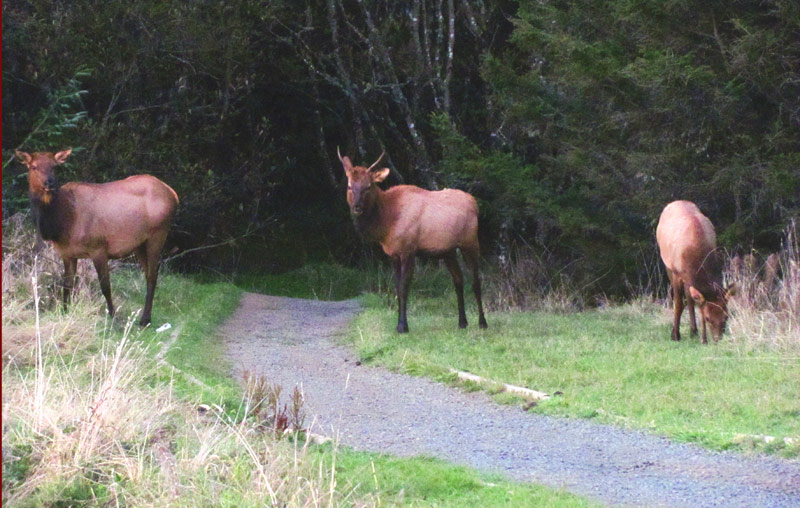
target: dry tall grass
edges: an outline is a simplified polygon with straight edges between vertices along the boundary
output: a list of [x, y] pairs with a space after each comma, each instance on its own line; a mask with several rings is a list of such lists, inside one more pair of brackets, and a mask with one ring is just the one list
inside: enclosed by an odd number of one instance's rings
[[[738, 291], [729, 303], [730, 316], [726, 338], [738, 348], [745, 350], [764, 348], [785, 351], [800, 351], [800, 234], [796, 223], [792, 222], [786, 229], [782, 251], [765, 256], [748, 255], [743, 258], [735, 257], [729, 261], [729, 268], [724, 275], [727, 284], [736, 283]], [[488, 309], [560, 312], [576, 312], [596, 304], [602, 308], [616, 306], [602, 298], [595, 297], [595, 301], [590, 303], [585, 291], [575, 285], [564, 269], [557, 269], [553, 261], [540, 257], [528, 247], [514, 250], [487, 268], [484, 289]], [[659, 322], [671, 318], [671, 300], [667, 299], [668, 283], [657, 250], [642, 255], [638, 279], [627, 283], [633, 297], [623, 305], [636, 308], [639, 312], [652, 314], [654, 309], [660, 305], [665, 311], [663, 316], [658, 316]]]
[[485, 271], [484, 296], [488, 310], [534, 310], [554, 312], [573, 312], [583, 310], [586, 306], [585, 294], [574, 283], [564, 268], [557, 268], [554, 262], [540, 256], [531, 248], [527, 247], [512, 249], [505, 255], [498, 257], [496, 262]]
[[737, 256], [731, 259], [726, 277], [728, 281], [737, 284], [737, 292], [729, 304], [730, 317], [729, 326], [731, 340], [744, 347], [767, 347], [780, 350], [800, 350], [800, 241], [797, 224], [793, 221], [786, 229], [784, 244], [780, 252], [770, 254], [762, 261], [754, 253], [741, 258]]
[[381, 503], [376, 497], [355, 494], [352, 487], [339, 482], [334, 470], [317, 466], [304, 442], [274, 431], [251, 409], [263, 406], [262, 401], [243, 399], [241, 413], [234, 418], [218, 407], [205, 408], [176, 398], [169, 382], [158, 382], [165, 374], [138, 334], [145, 333], [133, 325], [136, 315], [131, 315], [122, 330], [98, 316], [97, 295], [91, 294], [95, 274], [87, 270], [81, 273], [78, 293], [69, 312], [43, 312], [42, 308], [55, 305], [56, 288], [53, 277], [60, 272], [57, 262], [32, 250], [31, 232], [20, 225], [4, 228], [3, 277], [3, 506], [97, 505], [110, 506], [262, 506], [373, 506]]

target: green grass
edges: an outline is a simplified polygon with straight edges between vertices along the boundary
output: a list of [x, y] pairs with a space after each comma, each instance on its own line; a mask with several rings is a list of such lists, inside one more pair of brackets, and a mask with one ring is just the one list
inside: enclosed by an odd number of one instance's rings
[[[192, 278], [170, 273], [160, 275], [154, 301], [151, 326], [137, 332], [137, 339], [147, 345], [154, 356], [160, 351], [162, 343], [169, 341], [172, 334], [180, 327], [177, 338], [163, 359], [190, 376], [164, 369], [163, 376], [168, 376], [176, 392], [180, 395], [199, 398], [228, 407], [238, 404], [241, 399], [241, 389], [230, 376], [230, 365], [225, 361], [224, 344], [216, 334], [216, 329], [236, 310], [242, 291], [231, 284], [222, 282], [198, 282]], [[139, 270], [116, 270], [113, 276], [114, 297], [125, 303], [117, 310], [117, 328], [121, 327], [124, 316], [143, 306], [144, 290], [144, 280]], [[205, 389], [190, 381], [189, 376], [202, 380], [211, 390]], [[158, 327], [166, 323], [172, 324], [172, 328], [163, 332], [155, 332]]]
[[[248, 291], [280, 296], [333, 301], [355, 298], [365, 293], [381, 294], [388, 301], [393, 301], [394, 297], [393, 275], [388, 260], [370, 262], [365, 269], [357, 269], [334, 264], [320, 263], [308, 264], [299, 269], [276, 274], [243, 272], [235, 274], [232, 281], [236, 286]], [[419, 259], [413, 286], [416, 294], [433, 296], [441, 293], [443, 289], [451, 287], [450, 277], [445, 270], [439, 268], [436, 260]], [[215, 280], [203, 277], [197, 280]]]
[[[540, 402], [532, 411], [552, 415], [585, 418], [653, 431], [682, 441], [695, 442], [714, 449], [758, 449], [787, 456], [798, 456], [800, 435], [800, 360], [796, 354], [775, 352], [764, 349], [744, 349], [726, 340], [717, 345], [704, 346], [688, 335], [679, 343], [669, 340], [670, 323], [666, 311], [654, 305], [636, 307], [632, 305], [567, 314], [539, 312], [495, 312], [488, 314], [489, 330], [478, 330], [475, 309], [468, 306], [469, 329], [458, 331], [454, 296], [436, 298], [412, 297], [409, 312], [410, 334], [395, 333], [396, 310], [386, 305], [385, 299], [370, 295], [363, 299], [368, 309], [354, 321], [349, 339], [364, 360], [409, 373], [453, 382], [449, 368], [464, 370], [497, 381], [562, 395]], [[769, 445], [755, 436], [763, 435], [778, 438]], [[795, 445], [784, 444], [784, 437], [793, 438]]]
[[250, 273], [240, 273], [235, 276], [233, 282], [239, 287], [248, 291], [280, 296], [321, 300], [342, 300], [356, 297], [370, 287], [369, 277], [366, 277], [364, 272], [351, 268], [327, 264], [308, 264], [299, 269], [278, 274]]
[[[91, 272], [87, 291], [66, 314], [53, 305], [41, 313], [44, 347], [44, 379], [48, 382], [44, 407], [55, 433], [38, 431], [28, 415], [29, 398], [40, 371], [20, 341], [19, 360], [3, 364], [4, 401], [15, 407], [4, 406], [4, 446], [14, 458], [3, 463], [4, 504], [23, 506], [68, 506], [113, 504], [191, 506], [263, 506], [270, 501], [258, 472], [264, 467], [271, 483], [282, 487], [276, 498], [292, 507], [313, 499], [334, 506], [583, 506], [589, 503], [575, 496], [539, 486], [513, 483], [427, 458], [395, 458], [321, 445], [298, 450], [293, 442], [260, 430], [256, 421], [242, 420], [242, 388], [232, 378], [216, 328], [235, 311], [242, 289], [231, 283], [162, 272], [156, 294], [151, 327], [125, 329], [142, 303], [144, 284], [140, 271], [123, 267], [112, 273], [112, 287], [119, 314], [112, 324], [103, 315], [103, 302]], [[324, 293], [338, 269], [312, 267], [300, 273], [260, 279], [281, 286], [287, 296], [352, 296], [353, 289]], [[4, 308], [13, 307], [15, 320], [3, 323], [28, 337], [35, 336], [32, 326], [33, 311], [23, 290], [30, 277], [20, 274], [18, 296], [4, 300]], [[131, 358], [122, 362], [116, 379], [125, 396], [108, 399], [102, 384], [111, 378], [113, 352], [126, 335]], [[176, 457], [175, 472], [182, 486], [178, 498], [170, 498], [171, 482], [156, 459], [159, 441]], [[77, 437], [93, 424], [99, 427], [97, 446], [90, 454]], [[158, 353], [176, 330], [181, 331], [163, 359], [168, 365], [157, 364]], [[196, 410], [200, 403], [221, 407], [222, 412], [204, 416]], [[107, 419], [95, 419], [86, 404], [109, 411]], [[46, 459], [54, 453], [66, 458], [66, 464]], [[158, 333], [155, 329], [168, 322], [173, 329]], [[69, 464], [77, 456], [83, 456], [77, 469]]]
[[[278, 275], [264, 275], [242, 278], [236, 286], [223, 283], [198, 283], [186, 277], [171, 275], [161, 279], [159, 291], [170, 295], [170, 302], [158, 322], [184, 323], [180, 338], [167, 357], [171, 363], [196, 376], [217, 390], [216, 394], [203, 393], [204, 397], [213, 396], [230, 405], [241, 398], [241, 391], [229, 377], [228, 364], [219, 361], [223, 354], [220, 343], [214, 340], [212, 331], [234, 311], [241, 293], [240, 288], [254, 290], [261, 288], [270, 294], [301, 298], [342, 299], [357, 296], [364, 288], [365, 273], [342, 267], [327, 265], [310, 265], [299, 270]], [[315, 453], [318, 460], [328, 464], [335, 459], [337, 482], [358, 487], [357, 492], [378, 497], [394, 506], [499, 506], [595, 506], [576, 496], [537, 485], [512, 483], [496, 477], [484, 476], [470, 469], [427, 458], [397, 458], [339, 448], [335, 454], [323, 447]], [[197, 387], [188, 386], [184, 389], [190, 394], [197, 391]], [[372, 272], [375, 281], [384, 274]], [[131, 281], [130, 276], [123, 280], [123, 286]], [[334, 284], [335, 279], [341, 281], [341, 285]]]
[[455, 508], [466, 507], [586, 507], [599, 505], [566, 493], [535, 485], [511, 482], [499, 476], [481, 474], [465, 467], [454, 466], [437, 459], [421, 457], [412, 459], [401, 458], [362, 452], [351, 452], [334, 454], [323, 448], [317, 452], [317, 459], [323, 468], [331, 469], [334, 456], [336, 474], [340, 481], [348, 481], [356, 493], [367, 494], [379, 491], [383, 504], [388, 506], [451, 507]]

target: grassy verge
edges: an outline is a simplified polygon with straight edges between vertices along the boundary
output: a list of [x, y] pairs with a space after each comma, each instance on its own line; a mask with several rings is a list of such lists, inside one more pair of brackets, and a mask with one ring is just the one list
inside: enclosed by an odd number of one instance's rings
[[567, 493], [555, 491], [530, 484], [512, 483], [498, 476], [482, 475], [470, 469], [451, 465], [436, 459], [426, 458], [406, 459], [360, 452], [326, 453], [323, 447], [317, 457], [323, 468], [335, 470], [338, 478], [348, 482], [355, 493], [365, 495], [376, 492], [380, 493], [381, 505], [391, 506], [438, 507], [553, 507], [576, 508], [601, 505], [590, 502]]
[[654, 304], [630, 304], [601, 310], [567, 313], [539, 312], [494, 312], [488, 315], [489, 330], [477, 330], [475, 309], [468, 308], [469, 329], [458, 331], [454, 295], [440, 298], [412, 297], [409, 313], [410, 334], [395, 334], [396, 311], [376, 296], [365, 297], [367, 310], [354, 321], [350, 340], [365, 360], [405, 372], [454, 382], [448, 368], [468, 371], [496, 381], [513, 384], [560, 395], [539, 403], [531, 411], [560, 416], [592, 418], [605, 422], [646, 429], [684, 441], [693, 441], [715, 449], [756, 449], [792, 457], [800, 452], [800, 359], [798, 351], [743, 346], [739, 341], [729, 339], [715, 346], [701, 346], [696, 338], [676, 343], [669, 340], [669, 311]]
[[[6, 250], [3, 257], [3, 504], [11, 506], [306, 506], [586, 506], [582, 499], [537, 486], [518, 485], [429, 459], [395, 459], [374, 454], [357, 453], [329, 445], [318, 446], [275, 432], [228, 374], [215, 329], [234, 309], [242, 290], [229, 283], [203, 281], [167, 273], [160, 278], [151, 327], [141, 330], [133, 324], [142, 295], [142, 278], [138, 270], [124, 268], [113, 271], [112, 284], [119, 315], [113, 322], [102, 316], [103, 304], [93, 272], [82, 262], [76, 299], [68, 312], [61, 311], [55, 303], [52, 281], [59, 268], [47, 250], [36, 263]], [[163, 323], [171, 323], [172, 329], [156, 332]]]
[[326, 264], [308, 264], [299, 269], [278, 274], [250, 273], [239, 273], [233, 279], [233, 283], [242, 288], [249, 291], [279, 296], [324, 300], [342, 300], [355, 297], [364, 291], [370, 289], [370, 277], [366, 277], [364, 272], [351, 268]]

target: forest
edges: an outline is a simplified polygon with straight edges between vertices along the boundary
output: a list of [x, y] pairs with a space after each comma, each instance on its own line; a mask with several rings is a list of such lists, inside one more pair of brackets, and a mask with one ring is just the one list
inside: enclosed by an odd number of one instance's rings
[[408, 183], [431, 189], [460, 188], [479, 199], [482, 254], [486, 262], [503, 264], [519, 257], [534, 260], [551, 279], [557, 273], [587, 293], [625, 297], [659, 274], [654, 232], [660, 211], [672, 199], [694, 200], [716, 226], [719, 245], [731, 252], [767, 254], [781, 248], [786, 228], [800, 213], [800, 4], [792, 0], [540, 1], [480, 0], [256, 0], [184, 2], [140, 1], [13, 1], [3, 2], [3, 218], [28, 210], [26, 172], [13, 156], [14, 150], [53, 151], [73, 147], [73, 156], [60, 170], [60, 181], [106, 181], [146, 172], [167, 181], [182, 198], [168, 250], [188, 254], [176, 260], [181, 270], [281, 272], [317, 260], [356, 267], [371, 259], [378, 249], [361, 241], [353, 228], [345, 200], [345, 179], [336, 149], [369, 166], [385, 148], [390, 184]]
[[[620, 506], [800, 506], [800, 3], [796, 0], [106, 0], [9, 0], [2, 3], [2, 245], [3, 506], [569, 507]], [[462, 278], [449, 251], [439, 260], [402, 261], [395, 286], [388, 256], [357, 232], [375, 233], [347, 200], [349, 161], [379, 170], [361, 177], [362, 190], [403, 184], [468, 191], [478, 201], [479, 250], [474, 241], [474, 203], [458, 191], [462, 222], [440, 220], [459, 239], [466, 276]], [[670, 292], [655, 236], [659, 217], [668, 202], [692, 200], [713, 223], [724, 260], [725, 299], [705, 297], [689, 281], [688, 316], [697, 304], [701, 336], [691, 316], [681, 319], [681, 285]], [[181, 199], [147, 176], [117, 185], [56, 187], [46, 165], [33, 164], [32, 152], [51, 152], [58, 182], [110, 182], [145, 172], [169, 184]], [[92, 228], [135, 240], [131, 257], [107, 263], [125, 250], [90, 234]], [[71, 224], [69, 242], [41, 242]], [[60, 203], [82, 204], [82, 220]], [[91, 250], [92, 262], [71, 259]]]

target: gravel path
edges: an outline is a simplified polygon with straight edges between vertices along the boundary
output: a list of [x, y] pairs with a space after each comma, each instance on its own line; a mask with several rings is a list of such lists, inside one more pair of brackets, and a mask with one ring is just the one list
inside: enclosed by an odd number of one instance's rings
[[330, 436], [351, 448], [404, 456], [419, 455], [433, 456], [486, 471], [503, 473], [514, 480], [535, 482], [566, 490], [612, 505], [711, 507], [800, 507], [800, 462], [713, 452], [691, 445], [674, 443], [659, 437], [582, 420], [557, 418], [527, 413], [515, 406], [497, 404], [481, 392], [468, 393], [431, 381], [360, 364], [354, 351], [336, 344], [336, 338], [359, 309], [357, 301], [324, 302], [251, 294], [245, 294], [236, 313], [220, 330], [238, 378], [245, 369], [268, 377], [271, 382], [283, 385], [285, 394], [298, 384], [305, 394], [306, 423], [314, 422], [312, 431]]

